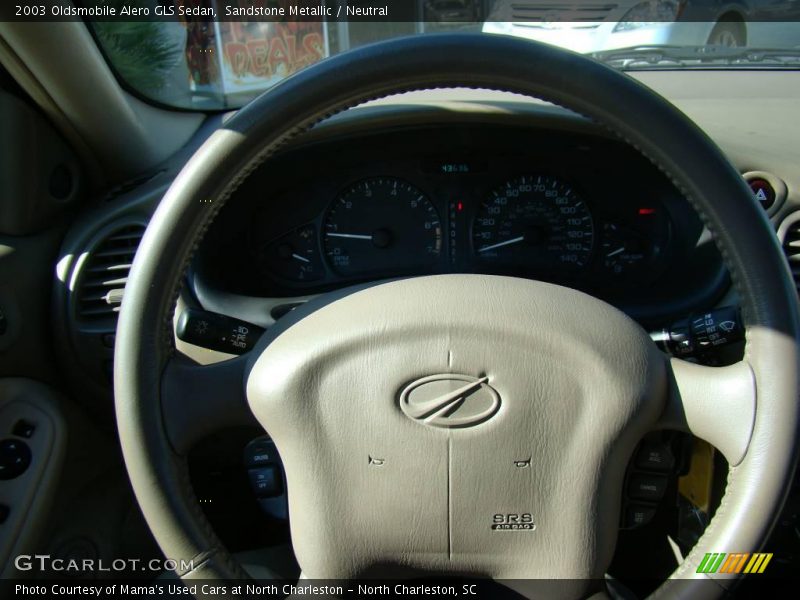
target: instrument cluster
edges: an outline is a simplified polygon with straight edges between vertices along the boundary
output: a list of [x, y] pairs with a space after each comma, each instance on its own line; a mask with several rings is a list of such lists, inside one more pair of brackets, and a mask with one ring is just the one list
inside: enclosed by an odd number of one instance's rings
[[[318, 217], [267, 240], [256, 231], [252, 237], [262, 276], [284, 287], [312, 288], [338, 281], [357, 281], [383, 277], [446, 272], [500, 273], [552, 280], [584, 276], [630, 282], [649, 280], [660, 271], [669, 242], [671, 222], [666, 208], [654, 197], [645, 205], [620, 197], [611, 208], [580, 185], [562, 176], [532, 171], [501, 180], [481, 197], [454, 193], [435, 196], [419, 185], [399, 176], [387, 175], [368, 176], [346, 184], [328, 203]], [[469, 163], [440, 162], [441, 173], [470, 173]]]
[[708, 293], [720, 283], [722, 265], [714, 251], [700, 246], [705, 230], [686, 200], [654, 166], [628, 146], [605, 137], [521, 127], [464, 125], [413, 128], [328, 139], [274, 157], [245, 181], [213, 227], [202, 264], [203, 279], [218, 288], [250, 296], [303, 297], [367, 281], [398, 277], [445, 273], [499, 274], [541, 280], [580, 289], [611, 301], [671, 302], [670, 311], [693, 293]]

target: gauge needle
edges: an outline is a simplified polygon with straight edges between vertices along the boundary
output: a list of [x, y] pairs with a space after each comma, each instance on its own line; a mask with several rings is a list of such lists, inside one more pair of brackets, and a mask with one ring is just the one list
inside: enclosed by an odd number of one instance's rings
[[295, 253], [294, 252], [291, 256], [296, 259], [302, 262], [307, 263], [312, 262], [308, 259], [302, 256]]
[[482, 247], [477, 250], [478, 253], [482, 253], [485, 252], [502, 247], [522, 242], [525, 239], [524, 236], [519, 236], [519, 237], [491, 245]]
[[608, 259], [609, 258], [615, 256], [624, 252], [626, 247], [622, 247], [606, 255]]
[[367, 240], [370, 241], [373, 239], [373, 235], [348, 234], [344, 233], [340, 233], [326, 232], [325, 236], [331, 237], [351, 239]]

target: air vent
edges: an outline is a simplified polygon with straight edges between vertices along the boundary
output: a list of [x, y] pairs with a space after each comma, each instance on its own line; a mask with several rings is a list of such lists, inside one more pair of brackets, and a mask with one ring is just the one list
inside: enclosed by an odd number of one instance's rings
[[97, 244], [82, 269], [78, 297], [78, 311], [81, 318], [86, 320], [107, 321], [116, 320], [122, 299], [123, 292], [133, 259], [145, 229], [143, 225], [130, 225], [116, 231]]
[[800, 213], [794, 213], [788, 217], [781, 226], [779, 232], [783, 245], [783, 249], [785, 254], [797, 288], [800, 292]]

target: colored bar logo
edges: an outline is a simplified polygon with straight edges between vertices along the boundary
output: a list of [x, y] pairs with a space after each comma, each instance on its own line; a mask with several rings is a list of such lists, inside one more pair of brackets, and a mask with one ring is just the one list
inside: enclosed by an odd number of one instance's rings
[[697, 569], [696, 573], [758, 574], [763, 573], [773, 556], [773, 553], [707, 553], [704, 557]]

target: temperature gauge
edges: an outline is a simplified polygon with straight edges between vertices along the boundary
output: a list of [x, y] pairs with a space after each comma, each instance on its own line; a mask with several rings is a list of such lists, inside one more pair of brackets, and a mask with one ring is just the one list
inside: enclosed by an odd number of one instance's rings
[[318, 248], [316, 229], [311, 224], [296, 229], [267, 244], [262, 253], [263, 264], [268, 273], [281, 279], [302, 282], [309, 282], [321, 279], [324, 274], [324, 269]]

